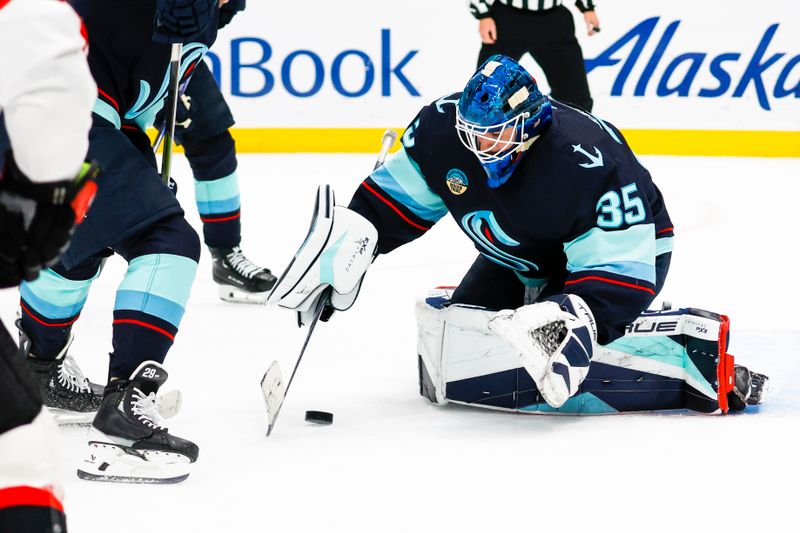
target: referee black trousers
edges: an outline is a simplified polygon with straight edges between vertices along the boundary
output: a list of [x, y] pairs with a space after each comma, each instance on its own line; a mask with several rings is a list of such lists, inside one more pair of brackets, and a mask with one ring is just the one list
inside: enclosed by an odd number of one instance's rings
[[528, 51], [542, 69], [551, 88], [551, 94], [553, 98], [576, 106], [587, 111], [591, 111], [593, 103], [589, 90], [582, 51], [575, 35], [575, 24], [571, 13], [564, 5], [544, 11], [527, 11], [509, 7], [495, 2], [490, 13], [497, 26], [497, 39], [495, 44], [483, 44], [479, 55], [478, 66], [492, 55], [500, 53], [518, 60]]

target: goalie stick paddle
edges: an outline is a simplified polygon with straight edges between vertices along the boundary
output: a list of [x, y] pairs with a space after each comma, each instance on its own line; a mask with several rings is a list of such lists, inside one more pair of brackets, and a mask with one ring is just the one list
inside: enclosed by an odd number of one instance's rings
[[167, 96], [164, 109], [165, 109], [164, 146], [162, 157], [161, 178], [168, 186], [171, 173], [171, 164], [176, 116], [180, 73], [180, 65], [182, 54], [182, 43], [172, 43], [169, 68], [169, 83]]
[[[278, 361], [273, 361], [261, 380], [261, 389], [267, 412], [268, 429], [266, 435], [270, 436], [286, 395], [300, 363], [315, 327], [325, 307], [329, 302], [332, 288], [328, 287], [320, 298], [303, 345], [289, 380], [284, 389], [282, 373]], [[381, 145], [373, 170], [381, 166], [384, 162], [389, 151], [396, 141], [397, 133], [393, 130], [387, 129], [382, 136]]]
[[267, 408], [268, 422], [267, 437], [271, 434], [283, 403], [285, 397], [291, 385], [315, 327], [325, 307], [330, 301], [330, 295], [332, 288], [328, 286], [320, 297], [312, 319], [303, 345], [288, 382], [284, 390], [282, 375], [278, 362], [274, 361], [264, 375], [261, 381], [262, 394]]

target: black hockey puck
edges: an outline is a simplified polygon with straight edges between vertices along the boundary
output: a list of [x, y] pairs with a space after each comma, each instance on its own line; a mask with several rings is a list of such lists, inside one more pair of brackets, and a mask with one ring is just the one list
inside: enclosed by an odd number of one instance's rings
[[305, 412], [305, 420], [308, 422], [321, 425], [328, 425], [332, 424], [333, 420], [333, 414], [328, 412], [320, 411], [310, 410]]

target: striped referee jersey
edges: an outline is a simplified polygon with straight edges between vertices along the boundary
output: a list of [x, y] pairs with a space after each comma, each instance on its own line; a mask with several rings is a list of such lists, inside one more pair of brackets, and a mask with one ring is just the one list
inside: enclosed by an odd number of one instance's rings
[[[497, 0], [501, 3], [510, 7], [530, 11], [543, 11], [555, 8], [562, 4], [562, 0]], [[496, 0], [474, 0], [470, 0], [470, 10], [474, 17], [479, 19], [489, 17], [490, 15], [489, 10]], [[592, 11], [595, 7], [593, 0], [577, 0], [575, 4], [581, 12]]]

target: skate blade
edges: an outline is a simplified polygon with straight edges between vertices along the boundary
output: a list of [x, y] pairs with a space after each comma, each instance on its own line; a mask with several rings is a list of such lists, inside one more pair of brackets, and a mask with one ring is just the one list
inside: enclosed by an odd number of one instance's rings
[[65, 427], [74, 426], [78, 427], [91, 425], [91, 424], [95, 417], [97, 411], [85, 412], [80, 412], [65, 410], [54, 408], [48, 408], [48, 409], [57, 425], [61, 427]]
[[240, 303], [258, 305], [266, 305], [267, 297], [270, 291], [258, 293], [249, 292], [229, 285], [218, 285], [218, 296], [224, 301], [235, 303]]
[[85, 459], [76, 472], [80, 479], [105, 482], [144, 484], [169, 484], [181, 482], [189, 476], [189, 468], [190, 459], [182, 454], [166, 452], [155, 450], [135, 450], [129, 447], [106, 442], [89, 441], [89, 457]]

